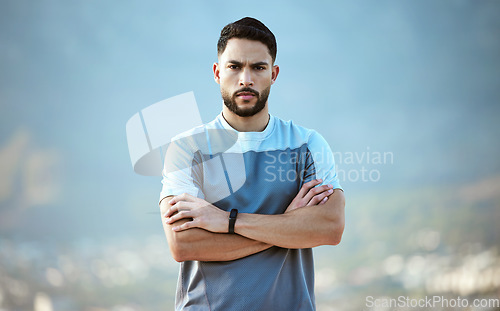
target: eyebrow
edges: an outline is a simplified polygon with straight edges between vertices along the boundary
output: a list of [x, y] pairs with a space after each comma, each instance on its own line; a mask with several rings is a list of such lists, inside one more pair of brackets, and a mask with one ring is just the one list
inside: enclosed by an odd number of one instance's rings
[[[251, 66], [268, 66], [268, 62], [262, 61], [260, 62], [259, 62], [251, 64]], [[226, 63], [236, 64], [235, 65], [239, 66], [243, 66], [243, 63], [235, 60], [230, 60]]]

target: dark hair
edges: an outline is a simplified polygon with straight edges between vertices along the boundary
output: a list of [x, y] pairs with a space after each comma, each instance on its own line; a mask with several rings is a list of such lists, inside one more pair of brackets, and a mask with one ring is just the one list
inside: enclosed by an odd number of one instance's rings
[[225, 50], [228, 40], [232, 38], [239, 38], [259, 41], [266, 45], [272, 58], [273, 62], [275, 61], [277, 52], [277, 43], [274, 35], [264, 24], [255, 18], [246, 17], [225, 26], [221, 31], [217, 46], [218, 55], [221, 55]]

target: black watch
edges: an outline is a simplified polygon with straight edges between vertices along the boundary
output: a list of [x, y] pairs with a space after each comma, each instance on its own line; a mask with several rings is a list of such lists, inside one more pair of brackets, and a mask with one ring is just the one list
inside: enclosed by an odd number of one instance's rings
[[230, 211], [229, 220], [229, 224], [228, 233], [233, 234], [234, 234], [234, 229], [237, 216], [238, 212], [238, 210], [237, 209], [233, 209]]

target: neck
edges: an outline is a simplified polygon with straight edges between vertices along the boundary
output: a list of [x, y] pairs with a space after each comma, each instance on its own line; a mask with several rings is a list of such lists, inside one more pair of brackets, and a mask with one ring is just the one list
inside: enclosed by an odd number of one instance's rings
[[236, 130], [240, 132], [259, 132], [263, 131], [266, 127], [270, 118], [267, 105], [258, 113], [252, 116], [248, 117], [241, 117], [237, 115], [231, 111], [223, 104], [223, 108], [222, 113], [224, 118], [228, 123], [232, 127]]

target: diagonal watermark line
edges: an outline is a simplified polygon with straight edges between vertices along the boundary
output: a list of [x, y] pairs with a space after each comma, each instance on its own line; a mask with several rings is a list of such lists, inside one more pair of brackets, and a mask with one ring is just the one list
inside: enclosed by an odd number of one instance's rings
[[140, 118], [145, 135], [149, 148], [150, 151], [152, 151], [152, 145], [149, 136], [144, 119], [142, 112], [143, 111], [139, 111], [138, 113]]

